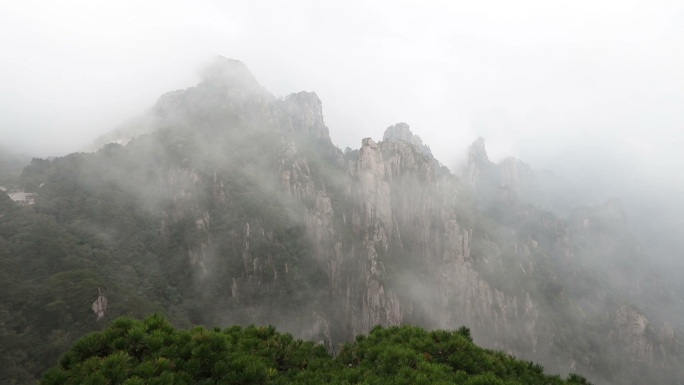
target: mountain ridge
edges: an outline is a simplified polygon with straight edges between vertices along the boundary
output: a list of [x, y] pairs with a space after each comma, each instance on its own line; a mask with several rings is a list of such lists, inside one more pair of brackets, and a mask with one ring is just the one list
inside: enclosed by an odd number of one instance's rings
[[[638, 269], [618, 268], [625, 258], [642, 259], [619, 215], [606, 221], [600, 208], [585, 208], [566, 221], [527, 202], [532, 170], [518, 161], [493, 164], [488, 159], [482, 138], [475, 141], [470, 157], [475, 168], [464, 181], [446, 170], [404, 122], [388, 127], [382, 141], [364, 138], [359, 149], [343, 152], [333, 144], [323, 118], [322, 103], [315, 93], [301, 92], [278, 100], [260, 87], [249, 70], [238, 62], [219, 58], [199, 85], [162, 96], [139, 127], [144, 133], [132, 136], [125, 144], [110, 143], [92, 154], [73, 154], [50, 161], [34, 159], [21, 176], [28, 191], [36, 192], [36, 205], [20, 209], [4, 204], [0, 224], [3, 236], [0, 257], [29, 283], [51, 294], [44, 296], [28, 289], [29, 301], [1, 298], [11, 313], [35, 319], [37, 314], [52, 314], [35, 324], [16, 316], [14, 330], [34, 329], [34, 338], [46, 340], [55, 351], [82, 332], [99, 328], [77, 303], [91, 303], [99, 287], [109, 296], [108, 318], [120, 315], [142, 316], [161, 309], [179, 326], [272, 323], [298, 336], [333, 344], [367, 333], [377, 324], [388, 326], [406, 323], [441, 329], [468, 325], [478, 343], [538, 361], [555, 372], [579, 371], [598, 383], [640, 381], [646, 378], [682, 378], [677, 369], [679, 346], [674, 328], [654, 330], [639, 307], [623, 307], [623, 297], [646, 303], [659, 294], [652, 281], [637, 291], [628, 283], [640, 275]], [[41, 254], [44, 233], [56, 239], [49, 259]], [[79, 283], [77, 292], [52, 287], [68, 280]], [[596, 257], [606, 255], [599, 263], [608, 273], [594, 269]], [[20, 269], [21, 261], [34, 259], [36, 263]], [[65, 332], [73, 320], [79, 320], [71, 331]], [[617, 202], [605, 207], [614, 214]]]

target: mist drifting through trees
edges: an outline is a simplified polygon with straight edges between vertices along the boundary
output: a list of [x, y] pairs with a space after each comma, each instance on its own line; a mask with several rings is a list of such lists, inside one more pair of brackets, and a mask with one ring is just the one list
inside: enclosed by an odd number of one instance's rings
[[[416, 325], [429, 329], [469, 328], [477, 344], [540, 363], [551, 373], [579, 372], [598, 384], [679, 382], [682, 378], [680, 337], [684, 331], [683, 228], [682, 128], [684, 8], [676, 3], [620, 2], [558, 4], [486, 2], [480, 5], [349, 3], [343, 5], [261, 3], [255, 4], [150, 4], [65, 2], [58, 4], [0, 4], [0, 33], [13, 37], [0, 55], [0, 281], [0, 344], [3, 348], [0, 379], [31, 384], [85, 333], [104, 329], [116, 316], [144, 317], [160, 311], [177, 327], [273, 324], [298, 338], [333, 346], [370, 332], [376, 326]], [[99, 321], [90, 306], [100, 295], [108, 301]]]

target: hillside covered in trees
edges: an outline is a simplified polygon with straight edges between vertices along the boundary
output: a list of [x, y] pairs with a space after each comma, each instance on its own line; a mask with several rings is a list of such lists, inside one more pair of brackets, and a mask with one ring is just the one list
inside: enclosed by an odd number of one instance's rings
[[503, 353], [480, 348], [473, 343], [468, 328], [462, 328], [457, 332], [438, 330], [430, 332], [411, 326], [384, 328], [378, 325], [366, 336], [358, 336], [354, 342], [344, 344], [336, 356], [331, 356], [322, 345], [295, 339], [290, 335], [277, 332], [275, 328], [254, 326], [206, 329], [201, 327], [182, 331], [174, 329], [162, 316], [154, 315], [141, 322], [128, 318], [119, 318], [101, 332], [92, 333], [80, 338], [68, 352], [61, 357], [59, 365], [45, 373], [41, 385], [121, 384], [128, 385], [245, 384], [353, 384], [432, 385], [439, 384], [536, 385], [589, 384], [583, 377], [572, 374], [564, 380], [557, 376], [544, 375], [541, 365], [518, 360]]

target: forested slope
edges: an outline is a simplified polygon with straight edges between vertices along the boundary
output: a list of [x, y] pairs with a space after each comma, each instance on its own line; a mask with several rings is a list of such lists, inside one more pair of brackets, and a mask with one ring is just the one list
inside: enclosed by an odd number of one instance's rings
[[228, 384], [411, 384], [424, 385], [443, 384], [534, 385], [589, 384], [582, 376], [570, 375], [565, 381], [557, 376], [544, 375], [541, 365], [518, 360], [500, 352], [483, 349], [472, 343], [468, 328], [462, 328], [457, 332], [439, 330], [430, 332], [411, 326], [385, 328], [378, 326], [366, 336], [358, 336], [355, 341], [344, 344], [336, 356], [331, 356], [323, 346], [294, 339], [288, 334], [281, 334], [272, 327], [239, 327], [206, 329], [176, 330], [161, 316], [155, 314], [142, 322], [120, 317], [101, 332], [88, 334], [77, 341], [72, 348], [61, 357], [59, 365], [46, 372], [41, 385], [117, 384], [134, 385]]

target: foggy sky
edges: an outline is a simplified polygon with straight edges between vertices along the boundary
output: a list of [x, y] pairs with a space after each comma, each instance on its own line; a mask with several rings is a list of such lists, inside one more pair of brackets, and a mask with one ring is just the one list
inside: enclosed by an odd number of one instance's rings
[[[358, 148], [364, 136], [380, 140], [385, 127], [404, 120], [430, 146], [438, 159], [454, 170], [463, 159], [464, 149], [478, 136], [486, 137], [489, 154], [495, 161], [512, 154], [535, 166], [596, 180], [637, 178], [681, 190], [684, 140], [684, 8], [682, 1], [483, 1], [479, 2], [371, 1], [319, 2], [315, 1], [67, 1], [0, 2], [0, 143], [37, 156], [61, 155], [82, 149], [100, 135], [152, 105], [163, 92], [196, 85], [198, 69], [215, 54], [244, 61], [263, 85], [278, 97], [303, 90], [317, 92], [323, 103], [325, 119], [336, 146]], [[599, 159], [605, 167], [595, 170]]]

